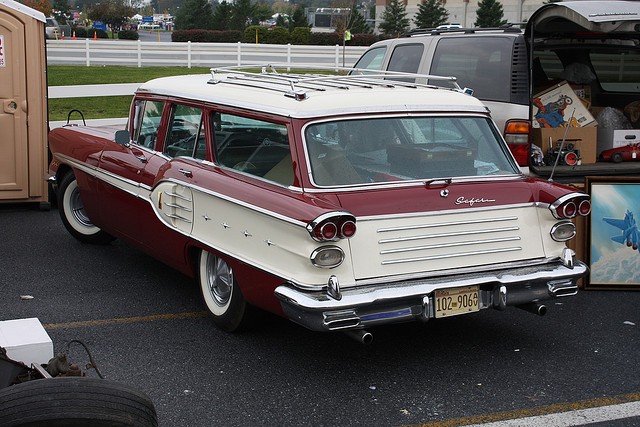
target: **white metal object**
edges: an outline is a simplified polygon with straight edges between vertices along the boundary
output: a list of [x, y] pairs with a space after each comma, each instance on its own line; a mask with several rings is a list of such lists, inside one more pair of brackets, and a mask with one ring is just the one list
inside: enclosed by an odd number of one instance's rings
[[22, 362], [29, 366], [32, 364], [46, 364], [53, 356], [53, 345], [51, 340], [38, 318], [21, 319], [0, 321], [0, 346], [6, 349], [8, 357], [16, 361]]

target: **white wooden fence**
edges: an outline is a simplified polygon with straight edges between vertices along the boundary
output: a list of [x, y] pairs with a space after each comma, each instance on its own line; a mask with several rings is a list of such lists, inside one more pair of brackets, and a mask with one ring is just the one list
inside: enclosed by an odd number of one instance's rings
[[294, 66], [327, 66], [331, 67], [352, 66], [368, 47], [350, 46], [344, 48], [338, 45], [332, 46], [284, 45], [233, 43], [154, 42], [82, 39], [84, 40], [47, 40], [47, 64], [86, 65], [127, 65], [140, 67], [145, 66], [186, 66], [190, 68], [194, 66], [214, 67], [219, 66], [240, 66], [270, 63]]

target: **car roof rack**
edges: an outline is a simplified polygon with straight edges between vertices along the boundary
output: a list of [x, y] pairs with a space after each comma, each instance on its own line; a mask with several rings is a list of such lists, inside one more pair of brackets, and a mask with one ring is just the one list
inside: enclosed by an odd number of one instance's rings
[[400, 37], [409, 37], [423, 35], [436, 35], [454, 33], [474, 34], [491, 31], [502, 31], [506, 33], [522, 33], [523, 31], [519, 26], [523, 23], [509, 23], [499, 27], [479, 28], [461, 28], [439, 29], [432, 28], [430, 29], [414, 29], [401, 35]]
[[[308, 98], [308, 93], [312, 91], [341, 90], [348, 90], [352, 88], [395, 87], [403, 87], [416, 88], [420, 87], [441, 88], [462, 92], [466, 92], [457, 83], [455, 77], [388, 71], [341, 67], [302, 66], [287, 64], [278, 66], [285, 68], [341, 71], [350, 73], [342, 75], [314, 74], [299, 74], [287, 72], [277, 72], [276, 64], [252, 65], [221, 67], [210, 68], [211, 78], [207, 84], [233, 84], [281, 92], [286, 96], [301, 101]], [[419, 79], [440, 81], [450, 84], [452, 87], [446, 87], [399, 80], [394, 79]], [[250, 72], [246, 69], [260, 68], [261, 72]]]

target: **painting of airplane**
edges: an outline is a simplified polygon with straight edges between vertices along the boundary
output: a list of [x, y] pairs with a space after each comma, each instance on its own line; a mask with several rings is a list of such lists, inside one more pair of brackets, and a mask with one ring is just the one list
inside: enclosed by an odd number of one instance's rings
[[603, 218], [603, 221], [616, 227], [622, 230], [622, 235], [611, 237], [611, 240], [629, 247], [637, 251], [640, 244], [640, 231], [637, 227], [636, 222], [631, 211], [627, 209], [625, 214], [624, 219], [607, 218]]

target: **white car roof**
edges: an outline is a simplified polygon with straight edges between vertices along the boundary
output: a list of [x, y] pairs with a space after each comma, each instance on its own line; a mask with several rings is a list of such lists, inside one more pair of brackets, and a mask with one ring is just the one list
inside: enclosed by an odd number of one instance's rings
[[[389, 80], [367, 76], [344, 76], [294, 75], [227, 72], [222, 71], [211, 74], [178, 76], [155, 79], [141, 85], [136, 93], [147, 93], [225, 105], [270, 113], [288, 117], [307, 118], [346, 114], [390, 112], [415, 112], [413, 111], [488, 113], [487, 109], [479, 100], [457, 90]], [[421, 75], [411, 75], [415, 78]]]

